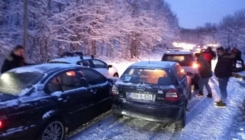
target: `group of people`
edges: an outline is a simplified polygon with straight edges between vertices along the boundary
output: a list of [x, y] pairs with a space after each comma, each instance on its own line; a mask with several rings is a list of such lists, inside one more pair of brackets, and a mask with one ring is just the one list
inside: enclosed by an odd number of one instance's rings
[[[218, 80], [220, 92], [220, 96], [221, 96], [219, 101], [215, 102], [216, 107], [226, 107], [227, 91], [227, 87], [229, 79], [232, 75], [232, 71], [234, 62], [234, 59], [236, 59], [236, 54], [228, 53], [226, 53], [224, 48], [222, 47], [218, 47], [220, 48], [217, 48], [216, 52], [218, 56], [218, 61], [215, 67], [214, 73]], [[209, 84], [209, 80], [213, 75], [213, 73], [211, 69], [211, 61], [216, 58], [216, 56], [215, 51], [214, 53], [210, 47], [208, 49], [199, 53], [196, 53], [195, 55], [199, 64], [199, 72], [200, 76], [199, 85], [199, 92], [196, 96], [203, 96], [203, 88], [206, 87], [208, 93], [207, 96], [208, 98], [212, 98], [212, 91]]]

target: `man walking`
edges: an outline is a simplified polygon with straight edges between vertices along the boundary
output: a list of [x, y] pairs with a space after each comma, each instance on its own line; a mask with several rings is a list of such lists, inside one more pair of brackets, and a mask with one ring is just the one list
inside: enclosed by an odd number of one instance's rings
[[16, 46], [10, 54], [4, 61], [4, 62], [2, 66], [1, 73], [3, 73], [9, 70], [19, 67], [27, 65], [27, 64], [24, 59], [24, 47], [19, 45], [17, 46]]
[[218, 107], [226, 107], [227, 91], [227, 87], [229, 79], [232, 75], [233, 60], [235, 57], [235, 55], [232, 55], [226, 54], [223, 47], [219, 47], [218, 49], [217, 47], [218, 60], [217, 64], [215, 68], [215, 74], [218, 79], [219, 86], [220, 92], [221, 98], [220, 96], [220, 101], [219, 101], [214, 104]]
[[212, 77], [212, 72], [210, 68], [210, 66], [206, 60], [202, 57], [200, 53], [196, 53], [195, 55], [197, 59], [197, 63], [199, 64], [199, 68], [198, 68], [200, 76], [199, 83], [199, 94], [198, 92], [197, 96], [203, 96], [203, 88], [206, 87], [208, 93], [207, 96], [208, 98], [212, 98], [212, 92], [210, 86], [208, 82], [209, 82], [209, 78]]

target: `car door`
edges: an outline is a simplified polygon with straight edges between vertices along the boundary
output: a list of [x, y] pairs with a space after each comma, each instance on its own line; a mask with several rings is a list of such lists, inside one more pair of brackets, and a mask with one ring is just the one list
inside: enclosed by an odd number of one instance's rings
[[81, 123], [88, 121], [88, 120], [91, 115], [91, 113], [88, 107], [92, 105], [93, 103], [93, 95], [89, 92], [87, 83], [81, 82], [81, 80], [78, 76], [76, 71], [74, 70], [69, 70], [60, 73], [55, 76], [47, 83], [46, 87], [48, 91], [52, 96], [56, 96], [59, 103], [59, 105], [60, 109], [64, 110], [69, 116], [73, 123], [78, 125]]
[[89, 89], [90, 89], [94, 96], [94, 100], [95, 106], [94, 106], [96, 109], [96, 113], [99, 114], [104, 112], [111, 108], [112, 102], [111, 98], [109, 92], [110, 94], [111, 85], [108, 81], [106, 77], [103, 76], [103, 75], [96, 71], [92, 69], [82, 69], [84, 70], [80, 70], [83, 72], [84, 76], [87, 80], [89, 85]]
[[110, 76], [108, 69], [108, 67], [106, 63], [100, 60], [96, 59], [92, 59], [92, 65], [93, 63], [92, 68], [94, 69], [105, 76], [108, 77]]
[[176, 68], [176, 74], [178, 81], [178, 89], [183, 92], [183, 93], [188, 100], [190, 97], [188, 90], [188, 86], [186, 74], [184, 70], [180, 65], [176, 65], [175, 70]]

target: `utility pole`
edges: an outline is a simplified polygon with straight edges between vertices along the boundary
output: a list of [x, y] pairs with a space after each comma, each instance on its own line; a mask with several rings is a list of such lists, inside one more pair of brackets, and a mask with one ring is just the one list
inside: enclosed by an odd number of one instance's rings
[[24, 0], [24, 14], [23, 19], [24, 31], [23, 42], [23, 46], [27, 51], [27, 46], [28, 34], [27, 29], [28, 31], [28, 0]]

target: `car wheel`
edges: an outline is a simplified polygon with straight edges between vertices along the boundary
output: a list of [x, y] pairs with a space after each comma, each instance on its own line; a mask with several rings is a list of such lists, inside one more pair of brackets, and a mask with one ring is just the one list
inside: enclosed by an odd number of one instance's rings
[[119, 77], [118, 73], [116, 73], [112, 76], [115, 77], [119, 78]]
[[65, 137], [65, 129], [64, 124], [60, 121], [52, 121], [48, 123], [41, 132], [39, 138], [39, 140], [63, 140]]
[[177, 122], [175, 124], [177, 130], [182, 129], [185, 127], [186, 121], [186, 106], [185, 106], [181, 120], [180, 120]]

